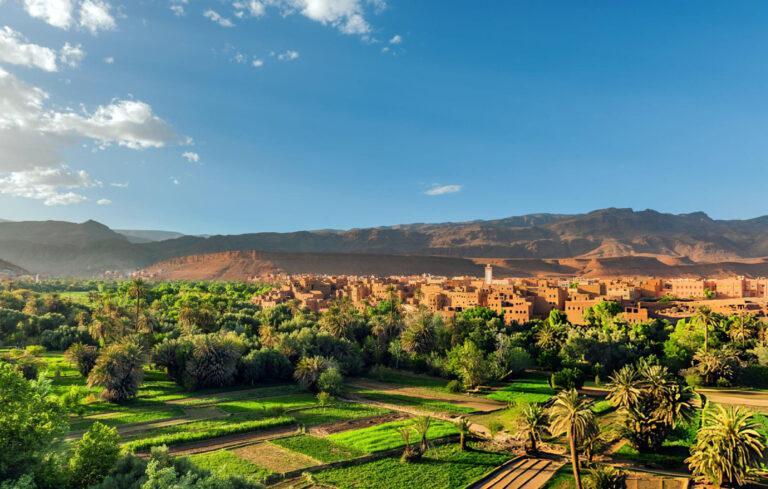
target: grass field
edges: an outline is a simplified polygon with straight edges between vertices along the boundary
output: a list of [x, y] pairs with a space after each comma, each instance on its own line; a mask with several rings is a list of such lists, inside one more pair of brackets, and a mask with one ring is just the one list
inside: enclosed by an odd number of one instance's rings
[[[328, 439], [336, 443], [354, 448], [367, 453], [373, 453], [403, 446], [404, 442], [397, 428], [404, 426], [413, 426], [412, 420], [391, 422], [346, 432], [337, 433], [329, 436]], [[428, 433], [428, 440], [458, 433], [454, 424], [434, 419]], [[419, 441], [415, 430], [412, 430], [411, 443]]]
[[274, 439], [269, 442], [287, 449], [310, 457], [321, 462], [328, 463], [357, 457], [366, 454], [362, 450], [338, 444], [326, 438], [317, 437], [308, 435], [296, 435], [296, 436]]
[[259, 466], [242, 458], [231, 452], [226, 450], [218, 450], [218, 451], [193, 455], [187, 458], [198, 467], [209, 471], [214, 474], [222, 475], [226, 478], [232, 476], [240, 476], [250, 480], [262, 480], [273, 472]]
[[282, 426], [290, 425], [295, 423], [295, 419], [285, 416], [281, 417], [246, 421], [239, 423], [222, 424], [223, 425], [197, 431], [181, 431], [138, 439], [125, 444], [125, 447], [131, 450], [141, 450], [160, 445], [171, 445], [209, 439], [232, 434], [261, 431]]
[[312, 426], [360, 418], [377, 416], [389, 413], [388, 409], [359, 404], [342, 403], [324, 407], [316, 407], [290, 413], [296, 420], [300, 424], [307, 426]]
[[239, 413], [268, 410], [280, 407], [288, 409], [311, 406], [316, 405], [318, 401], [314, 395], [307, 393], [274, 397], [266, 399], [258, 400], [232, 401], [219, 403], [215, 406], [225, 411], [231, 413]]
[[490, 399], [511, 403], [526, 402], [533, 402], [538, 403], [545, 402], [551, 398], [555, 393], [553, 389], [547, 384], [548, 376], [541, 374], [530, 374], [526, 376], [509, 383], [503, 387], [485, 396]]
[[477, 479], [510, 458], [510, 455], [479, 451], [460, 451], [455, 443], [434, 448], [428, 451], [420, 461], [409, 463], [401, 463], [397, 457], [390, 457], [353, 466], [322, 471], [314, 475], [317, 482], [342, 489], [376, 489], [380, 488], [399, 489], [427, 488], [444, 489], [462, 487]]

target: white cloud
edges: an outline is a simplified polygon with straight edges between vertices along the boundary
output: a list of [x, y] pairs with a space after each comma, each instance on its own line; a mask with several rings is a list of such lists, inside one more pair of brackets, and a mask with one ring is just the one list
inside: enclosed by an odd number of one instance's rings
[[427, 194], [425, 195], [434, 196], [459, 192], [463, 187], [460, 185], [443, 185], [435, 184], [432, 188], [423, 193]]
[[113, 59], [115, 58], [110, 56], [103, 59], [103, 61], [107, 64], [113, 64], [115, 60]]
[[144, 149], [179, 142], [179, 138], [171, 126], [155, 115], [149, 105], [141, 101], [125, 100], [114, 100], [108, 105], [100, 106], [91, 113], [84, 109], [77, 113], [69, 109], [59, 111], [45, 108], [48, 95], [45, 91], [21, 81], [11, 74], [0, 68], [0, 146], [2, 153], [0, 160], [0, 172], [26, 170], [37, 167], [55, 167], [61, 163], [60, 150], [78, 143], [82, 139], [96, 140], [103, 147], [113, 143], [133, 149]]
[[184, 152], [181, 156], [185, 158], [191, 163], [198, 163], [200, 159], [199, 154], [193, 152], [187, 151], [189, 152]]
[[172, 177], [171, 180], [174, 185], [179, 185], [180, 183], [181, 182], [177, 179]]
[[82, 45], [78, 44], [74, 46], [66, 42], [60, 51], [59, 59], [63, 63], [72, 68], [76, 68], [86, 56], [86, 52], [82, 49]]
[[184, 7], [188, 2], [188, 0], [171, 0], [170, 3], [171, 3], [170, 8], [176, 16], [181, 16], [185, 15], [185, 11]]
[[284, 17], [298, 13], [314, 21], [337, 28], [341, 32], [347, 34], [356, 34], [365, 36], [372, 30], [370, 25], [365, 19], [367, 5], [372, 6], [375, 14], [386, 8], [386, 2], [382, 0], [234, 0], [232, 4], [235, 9], [235, 14], [238, 18], [251, 17], [261, 17], [265, 15], [267, 7], [275, 7]]
[[252, 65], [255, 67], [262, 67], [264, 63], [264, 61], [260, 59], [255, 59], [252, 61]]
[[390, 51], [390, 48], [387, 46], [385, 46], [381, 48], [381, 52], [384, 53], [386, 53]]
[[207, 18], [223, 27], [233, 27], [234, 25], [230, 19], [223, 17], [214, 10], [208, 9], [210, 10], [205, 11], [203, 15]]
[[108, 205], [112, 204], [112, 201], [108, 199], [104, 198], [102, 198], [96, 202], [98, 206], [99, 205]]
[[54, 168], [36, 168], [29, 170], [4, 173], [0, 173], [0, 194], [43, 200], [45, 205], [51, 206], [56, 205], [65, 205], [84, 201], [88, 198], [71, 190], [76, 189], [101, 186], [100, 182], [94, 180], [84, 171], [73, 172], [65, 166]]
[[299, 58], [299, 53], [296, 51], [292, 50], [288, 50], [284, 53], [280, 54], [277, 56], [279, 60], [286, 61], [290, 61]]
[[111, 5], [103, 0], [84, 0], [80, 7], [80, 20], [79, 25], [88, 30], [94, 35], [103, 30], [113, 30], [117, 27], [115, 21], [110, 13]]
[[402, 43], [402, 36], [398, 34], [398, 35], [393, 36], [389, 41], [390, 44], [398, 44]]
[[72, 0], [24, 0], [24, 8], [31, 17], [38, 18], [53, 26], [68, 30], [73, 21], [73, 4]]
[[6, 26], [0, 30], [0, 62], [39, 68], [49, 72], [53, 72], [57, 70], [55, 51], [49, 48], [29, 43], [27, 41], [22, 34]]
[[118, 188], [124, 188], [128, 187], [129, 183], [129, 182], [122, 183], [116, 182], [112, 182], [114, 183], [110, 183], [110, 186]]
[[233, 3], [233, 7], [235, 8], [235, 14], [238, 18], [242, 18], [248, 15], [252, 17], [261, 17], [265, 15], [266, 8], [265, 7], [265, 3], [261, 1], [255, 0], [244, 1], [238, 0]]

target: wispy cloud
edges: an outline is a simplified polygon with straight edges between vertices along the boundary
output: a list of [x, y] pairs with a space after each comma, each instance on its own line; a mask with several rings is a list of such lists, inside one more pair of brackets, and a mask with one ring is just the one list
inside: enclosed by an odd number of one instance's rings
[[129, 182], [122, 183], [116, 182], [112, 182], [114, 183], [110, 183], [110, 186], [118, 188], [125, 188], [129, 186]]
[[433, 187], [424, 192], [426, 195], [433, 196], [441, 195], [460, 192], [462, 188], [462, 185], [443, 185], [435, 184]]
[[108, 205], [112, 204], [112, 201], [108, 199], [104, 198], [97, 201], [97, 205]]
[[234, 27], [233, 23], [229, 18], [223, 17], [215, 11], [210, 9], [205, 11], [203, 15], [207, 18], [223, 27]]
[[182, 154], [182, 157], [186, 158], [190, 163], [198, 163], [200, 159], [200, 157], [198, 153], [187, 151]]
[[296, 59], [300, 56], [298, 52], [294, 50], [288, 50], [284, 53], [280, 54], [277, 56], [279, 60], [284, 61], [291, 61]]

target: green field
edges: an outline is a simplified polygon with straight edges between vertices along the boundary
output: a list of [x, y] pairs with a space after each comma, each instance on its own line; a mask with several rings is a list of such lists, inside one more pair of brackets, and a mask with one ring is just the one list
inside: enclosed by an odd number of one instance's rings
[[536, 403], [547, 402], [556, 392], [547, 384], [548, 377], [542, 374], [530, 374], [528, 376], [518, 379], [485, 396], [490, 399], [511, 403], [526, 402], [532, 402]]
[[341, 403], [329, 406], [304, 409], [289, 414], [295, 418], [298, 423], [307, 426], [312, 426], [360, 418], [377, 416], [391, 412], [387, 409], [359, 404]]
[[343, 468], [326, 470], [315, 474], [314, 478], [320, 483], [340, 489], [377, 489], [381, 488], [396, 489], [430, 488], [443, 489], [463, 487], [487, 473], [510, 458], [510, 455], [480, 451], [460, 451], [457, 444], [449, 444], [430, 449], [421, 460], [410, 463], [401, 463], [397, 457], [391, 457]]
[[404, 373], [400, 371], [392, 369], [386, 369], [379, 375], [369, 374], [364, 377], [379, 382], [390, 383], [404, 386], [415, 387], [421, 387], [446, 392], [448, 392], [447, 385], [449, 381], [441, 378]]
[[429, 412], [433, 412], [451, 415], [460, 415], [474, 412], [477, 410], [472, 408], [453, 404], [447, 401], [442, 401], [398, 394], [391, 394], [368, 390], [360, 390], [353, 393], [358, 396], [372, 401], [401, 406], [413, 407], [419, 409]]
[[[373, 453], [403, 446], [404, 442], [397, 428], [404, 426], [412, 426], [412, 420], [385, 423], [380, 425], [334, 434], [328, 437], [331, 441], [360, 450], [367, 453]], [[428, 439], [434, 439], [458, 433], [454, 424], [434, 419], [428, 433]], [[414, 429], [412, 431], [411, 442], [414, 443], [418, 441], [418, 437]]]
[[313, 395], [308, 393], [283, 396], [271, 397], [269, 399], [255, 400], [234, 401], [224, 402], [216, 404], [217, 407], [229, 413], [246, 413], [256, 411], [262, 411], [281, 407], [287, 409], [311, 406], [318, 404], [317, 398]]
[[309, 435], [297, 435], [289, 437], [271, 440], [271, 443], [287, 449], [307, 456], [324, 463], [328, 463], [357, 457], [365, 454], [365, 452], [355, 448], [338, 444], [326, 438], [317, 437]]
[[218, 451], [193, 455], [187, 458], [198, 467], [209, 471], [213, 473], [227, 477], [236, 476], [244, 477], [250, 480], [262, 480], [273, 472], [258, 466], [226, 450], [218, 450]]

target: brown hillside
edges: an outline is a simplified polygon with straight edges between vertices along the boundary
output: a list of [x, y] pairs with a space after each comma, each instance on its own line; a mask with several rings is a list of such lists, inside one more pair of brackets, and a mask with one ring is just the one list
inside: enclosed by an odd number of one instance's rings
[[31, 275], [28, 271], [9, 262], [4, 260], [0, 259], [0, 280], [13, 278], [24, 275]]
[[555, 277], [574, 276], [597, 277], [723, 277], [735, 275], [756, 276], [768, 276], [768, 260], [762, 259], [736, 262], [698, 263], [675, 257], [640, 256], [634, 257], [551, 259], [456, 258], [431, 256], [354, 254], [342, 253], [278, 253], [257, 251], [230, 252], [188, 256], [167, 260], [148, 267], [140, 272], [144, 277], [160, 279], [219, 280], [246, 280], [274, 273], [300, 274], [305, 273], [336, 275], [396, 275], [429, 274], [447, 276], [481, 276], [483, 266], [487, 263], [492, 264], [496, 277]]

